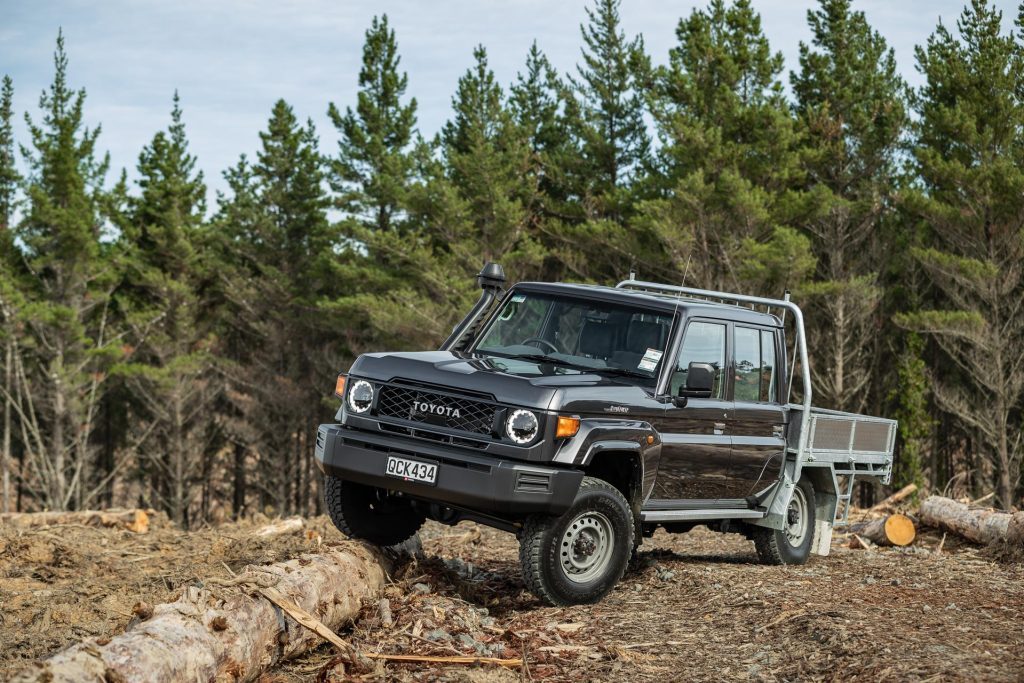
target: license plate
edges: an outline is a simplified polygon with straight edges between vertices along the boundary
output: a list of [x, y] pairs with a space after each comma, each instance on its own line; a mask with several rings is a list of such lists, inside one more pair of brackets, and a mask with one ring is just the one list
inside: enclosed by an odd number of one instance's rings
[[387, 458], [386, 471], [387, 475], [403, 479], [407, 481], [418, 481], [431, 484], [436, 483], [438, 464], [414, 460], [392, 456]]

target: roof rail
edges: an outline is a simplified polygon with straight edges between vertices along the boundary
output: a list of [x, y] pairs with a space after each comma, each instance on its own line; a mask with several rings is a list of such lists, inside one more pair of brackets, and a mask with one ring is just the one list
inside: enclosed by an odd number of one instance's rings
[[772, 308], [777, 308], [793, 313], [796, 333], [795, 347], [791, 365], [787, 370], [789, 375], [787, 404], [792, 394], [792, 382], [798, 355], [801, 371], [804, 418], [801, 422], [801, 429], [799, 443], [799, 453], [805, 452], [808, 439], [808, 427], [812, 396], [812, 388], [805, 329], [802, 312], [799, 306], [789, 300], [788, 295], [783, 299], [776, 299], [664, 284], [636, 280], [632, 278], [617, 283], [616, 288], [672, 294], [696, 300], [712, 301], [716, 300], [722, 303], [762, 305]]

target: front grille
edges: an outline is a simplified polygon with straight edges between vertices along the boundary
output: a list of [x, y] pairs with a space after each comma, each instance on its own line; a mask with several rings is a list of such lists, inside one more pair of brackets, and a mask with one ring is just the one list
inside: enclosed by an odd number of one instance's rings
[[482, 435], [491, 435], [496, 409], [494, 405], [473, 400], [393, 385], [384, 385], [380, 391], [377, 408], [377, 416], [394, 418]]

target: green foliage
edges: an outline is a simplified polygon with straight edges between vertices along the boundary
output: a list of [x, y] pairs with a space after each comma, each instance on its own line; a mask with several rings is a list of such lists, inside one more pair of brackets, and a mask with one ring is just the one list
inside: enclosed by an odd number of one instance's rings
[[609, 284], [635, 267], [643, 278], [775, 296], [790, 288], [807, 319], [816, 403], [829, 407], [890, 415], [901, 420], [897, 483], [934, 481], [946, 442], [969, 443], [977, 486], [997, 487], [1000, 503], [1011, 504], [1019, 486], [1024, 349], [1024, 48], [986, 1], [972, 0], [953, 31], [941, 25], [916, 55], [925, 85], [912, 93], [900, 77], [892, 50], [849, 0], [823, 0], [807, 15], [810, 32], [786, 97], [782, 54], [771, 47], [751, 0], [712, 0], [680, 19], [666, 63], [652, 68], [641, 37], [623, 31], [620, 0], [596, 0], [586, 9], [580, 62], [571, 76], [562, 78], [535, 43], [509, 87], [497, 81], [482, 45], [456, 86], [450, 118], [436, 137], [425, 141], [417, 129], [417, 108], [387, 16], [374, 17], [365, 34], [356, 99], [327, 109], [340, 140], [330, 159], [321, 155], [316, 131], [282, 99], [274, 104], [257, 153], [224, 172], [227, 189], [208, 218], [204, 182], [189, 147], [176, 94], [170, 124], [141, 150], [134, 185], [125, 176], [105, 188], [107, 165], [83, 119], [84, 92], [69, 88], [63, 35], [58, 37], [53, 85], [41, 97], [42, 118], [30, 120], [25, 179], [15, 167], [11, 79], [0, 87], [0, 339], [4, 346], [3, 406], [14, 426], [4, 430], [23, 466], [14, 475], [36, 506], [66, 507], [130, 496], [162, 508], [183, 524], [210, 516], [230, 483], [234, 513], [256, 508], [273, 513], [316, 511], [318, 478], [311, 456], [316, 422], [331, 418], [333, 377], [357, 353], [437, 347], [479, 294], [471, 278], [486, 259], [502, 262], [511, 280], [575, 280]]
[[214, 327], [217, 316], [206, 293], [217, 270], [209, 251], [204, 250], [205, 187], [201, 173], [195, 170], [196, 158], [190, 154], [179, 99], [175, 92], [169, 129], [158, 132], [140, 154], [138, 165], [138, 198], [129, 198], [121, 233], [126, 269], [120, 304], [131, 353], [116, 369], [146, 425], [139, 435], [134, 435], [142, 452], [148, 454], [139, 467], [153, 478], [155, 502], [179, 524], [187, 524], [213, 427], [212, 408], [219, 390]]
[[6, 256], [10, 251], [10, 229], [17, 203], [17, 193], [20, 177], [15, 165], [15, 150], [13, 130], [13, 82], [11, 77], [4, 75], [0, 89], [0, 238], [3, 242], [0, 246]]
[[366, 33], [356, 109], [347, 107], [343, 116], [333, 103], [329, 106], [328, 115], [341, 135], [338, 158], [333, 161], [331, 180], [333, 189], [338, 193], [337, 205], [348, 214], [359, 219], [363, 227], [383, 231], [401, 227], [401, 213], [409, 183], [415, 172], [414, 158], [409, 154], [416, 123], [416, 100], [402, 101], [408, 82], [406, 74], [398, 71], [400, 61], [394, 31], [389, 28], [388, 19], [386, 15], [379, 19], [375, 17]]
[[1024, 50], [1014, 34], [1002, 32], [1002, 14], [984, 0], [973, 0], [958, 20], [959, 38], [940, 24], [925, 46], [917, 48], [918, 68], [927, 80], [915, 102], [919, 117], [913, 167], [921, 183], [906, 194], [906, 211], [927, 226], [927, 245], [913, 252], [934, 286], [935, 309], [897, 318], [899, 324], [927, 333], [941, 351], [942, 364], [957, 368], [957, 373], [933, 372], [932, 387], [937, 404], [979, 441], [982, 457], [992, 465], [997, 498], [1006, 507], [1014, 502], [1024, 444], [1010, 435], [1021, 433], [1020, 405], [1024, 391], [1024, 367], [1019, 349], [1024, 348], [1024, 321], [1019, 304], [1024, 298], [1024, 146], [1020, 145], [1024, 122]]
[[106, 390], [107, 370], [121, 352], [115, 331], [110, 324], [110, 296], [118, 281], [120, 264], [117, 249], [102, 241], [105, 223], [103, 211], [107, 196], [102, 187], [108, 160], [96, 158], [95, 149], [100, 128], [89, 130], [83, 125], [84, 90], [72, 91], [67, 82], [67, 60], [62, 33], [57, 39], [54, 82], [40, 97], [41, 122], [26, 116], [32, 145], [24, 151], [28, 168], [26, 212], [13, 232], [22, 249], [22, 256], [34, 277], [21, 280], [16, 300], [20, 309], [11, 312], [25, 331], [18, 345], [18, 363], [29, 370], [20, 380], [23, 444], [32, 457], [28, 459], [39, 467], [40, 490], [36, 492], [43, 504], [59, 508], [86, 504], [92, 475], [93, 433], [98, 405]]
[[[668, 65], [658, 69], [652, 107], [662, 144], [658, 156], [657, 198], [641, 204], [641, 223], [668, 258], [653, 259], [658, 276], [678, 281], [688, 269], [688, 279], [709, 288], [736, 288], [756, 257], [751, 254], [752, 246], [780, 239], [790, 248], [803, 246], [784, 231], [780, 203], [799, 175], [794, 126], [779, 77], [783, 63], [781, 53], [773, 53], [762, 30], [760, 18], [746, 0], [729, 4], [716, 0], [705, 10], [695, 10], [677, 26], [678, 44], [670, 52]], [[786, 257], [806, 264], [810, 252]], [[790, 279], [789, 287], [799, 283]]]
[[899, 447], [893, 479], [895, 486], [902, 487], [912, 483], [922, 490], [925, 486], [925, 459], [930, 438], [935, 425], [930, 413], [928, 381], [924, 357], [924, 340], [918, 334], [909, 334], [906, 339], [906, 345], [898, 358], [896, 369], [896, 382], [889, 392], [887, 399], [895, 408], [893, 416], [899, 423]]
[[581, 147], [581, 180], [585, 193], [596, 201], [596, 216], [619, 217], [625, 207], [620, 205], [624, 198], [618, 191], [635, 176], [648, 154], [649, 142], [647, 128], [643, 119], [643, 96], [649, 65], [641, 36], [629, 40], [621, 28], [620, 8], [621, 0], [594, 0], [594, 6], [586, 8], [587, 24], [580, 26], [584, 44], [577, 77], [570, 79], [578, 101], [578, 115], [574, 120]]

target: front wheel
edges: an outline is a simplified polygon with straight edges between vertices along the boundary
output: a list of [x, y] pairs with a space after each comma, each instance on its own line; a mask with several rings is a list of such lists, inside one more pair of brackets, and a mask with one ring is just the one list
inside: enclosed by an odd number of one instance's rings
[[787, 510], [784, 529], [778, 530], [762, 527], [753, 527], [752, 535], [758, 556], [762, 563], [774, 565], [797, 565], [804, 564], [809, 556], [815, 530], [815, 492], [809, 481], [801, 480], [795, 487]]
[[409, 500], [390, 495], [385, 490], [345, 480], [325, 474], [324, 489], [325, 506], [331, 519], [337, 528], [349, 537], [368, 541], [377, 545], [388, 546], [402, 543], [414, 535], [425, 521], [425, 516], [414, 508]]
[[585, 477], [570, 509], [560, 517], [534, 516], [527, 519], [520, 536], [520, 561], [527, 586], [538, 598], [552, 605], [588, 604], [598, 601], [613, 589], [625, 571], [634, 546], [634, 526], [631, 509], [625, 498], [614, 486], [598, 478]]

